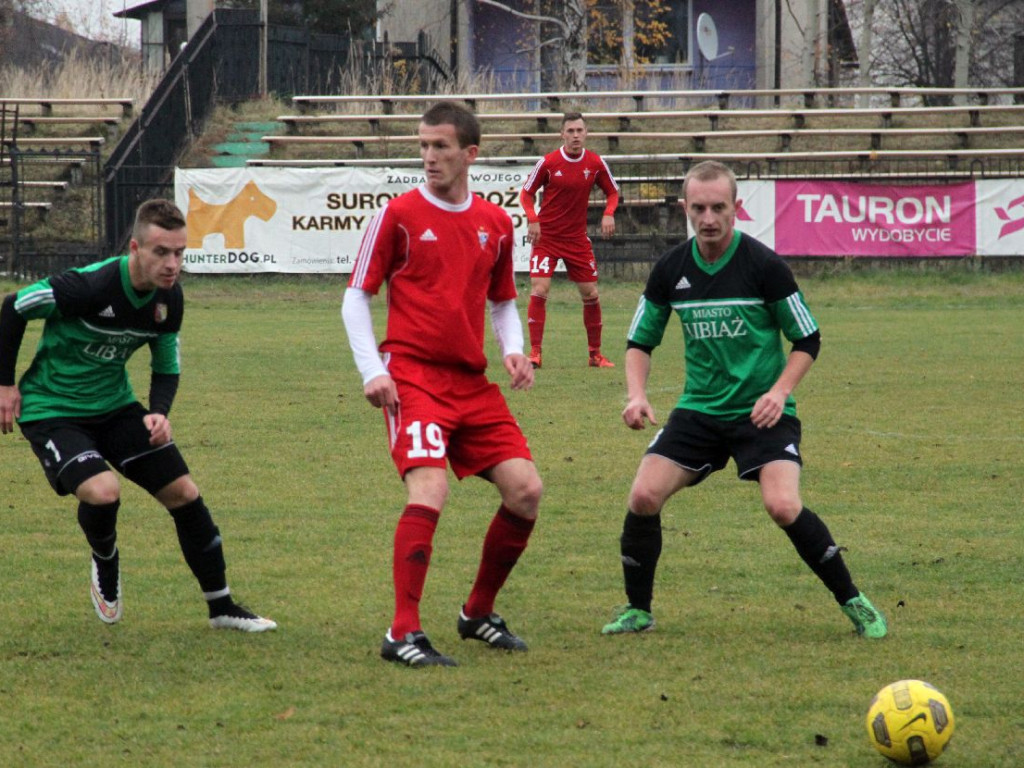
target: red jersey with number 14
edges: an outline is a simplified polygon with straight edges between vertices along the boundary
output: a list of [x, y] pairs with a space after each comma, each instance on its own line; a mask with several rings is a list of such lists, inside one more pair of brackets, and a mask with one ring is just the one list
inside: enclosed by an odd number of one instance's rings
[[371, 220], [360, 247], [349, 285], [375, 295], [386, 280], [387, 284], [387, 330], [380, 351], [412, 357], [429, 363], [460, 366], [473, 371], [485, 370], [484, 335], [486, 301], [503, 302], [516, 298], [512, 256], [513, 242], [513, 223], [506, 211], [472, 193], [464, 204], [453, 205], [434, 197], [422, 186], [389, 201]]
[[596, 183], [608, 197], [618, 191], [618, 186], [607, 165], [598, 154], [585, 149], [579, 157], [570, 157], [561, 147], [545, 156], [537, 163], [527, 179], [523, 189], [535, 197], [540, 189], [544, 190], [538, 217], [541, 227], [542, 239], [563, 240], [587, 240], [587, 210], [592, 189]]

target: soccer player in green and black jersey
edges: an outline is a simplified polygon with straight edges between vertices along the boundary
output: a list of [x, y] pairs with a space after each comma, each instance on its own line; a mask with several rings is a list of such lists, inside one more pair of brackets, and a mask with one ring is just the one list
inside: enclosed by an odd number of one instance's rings
[[[123, 609], [116, 527], [121, 488], [112, 467], [154, 496], [169, 512], [175, 524], [181, 549], [206, 599], [211, 627], [256, 632], [274, 629], [277, 623], [256, 615], [234, 602], [228, 587], [220, 534], [172, 438], [168, 414], [176, 394], [180, 372], [179, 335], [183, 316], [183, 295], [178, 280], [186, 241], [185, 218], [170, 201], [156, 199], [142, 204], [138, 211], [128, 254], [42, 280], [6, 297], [0, 307], [0, 434], [12, 432], [15, 419], [35, 452], [53, 489], [60, 495], [73, 494], [78, 501], [78, 521], [92, 550], [91, 597], [99, 619], [110, 625], [121, 620]], [[124, 366], [133, 353], [147, 344], [152, 352], [149, 409], [137, 402]], [[15, 385], [15, 364], [28, 320], [46, 321], [36, 353], [19, 385]]]
[[[627, 403], [622, 416], [629, 428], [640, 429], [657, 422], [646, 393], [653, 349], [658, 346], [674, 311], [682, 322], [685, 347], [686, 379], [684, 391], [668, 421], [649, 446], [634, 479], [620, 543], [628, 605], [601, 631], [612, 634], [646, 631], [655, 626], [651, 608], [655, 573], [662, 546], [660, 510], [674, 493], [699, 482], [734, 458], [741, 479], [758, 481], [766, 512], [787, 534], [798, 553], [831, 592], [860, 635], [883, 638], [888, 630], [884, 617], [855, 586], [838, 548], [824, 522], [802, 503], [799, 486], [801, 429], [792, 393], [811, 366], [820, 348], [820, 333], [788, 266], [770, 249], [753, 238], [735, 231], [736, 180], [729, 168], [717, 162], [703, 162], [691, 168], [683, 184], [684, 207], [696, 236], [662, 256], [652, 271], [628, 333], [626, 360]], [[788, 355], [783, 352], [781, 334], [793, 345]]]

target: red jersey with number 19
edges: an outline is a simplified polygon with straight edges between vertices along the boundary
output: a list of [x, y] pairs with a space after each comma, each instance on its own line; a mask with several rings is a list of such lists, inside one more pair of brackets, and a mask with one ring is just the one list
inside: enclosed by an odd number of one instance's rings
[[502, 302], [516, 298], [512, 256], [513, 242], [513, 223], [506, 211], [472, 193], [464, 204], [452, 205], [435, 197], [423, 186], [389, 201], [372, 219], [360, 246], [349, 286], [375, 295], [386, 280], [388, 305], [386, 337], [380, 346], [381, 352], [409, 356], [432, 364], [453, 365], [482, 372], [488, 363], [483, 349], [486, 301]]

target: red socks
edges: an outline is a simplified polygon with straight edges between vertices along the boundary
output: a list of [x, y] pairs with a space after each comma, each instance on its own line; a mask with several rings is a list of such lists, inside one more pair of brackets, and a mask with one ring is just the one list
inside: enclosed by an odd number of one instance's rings
[[526, 547], [536, 520], [528, 520], [515, 515], [502, 504], [492, 521], [484, 540], [482, 556], [475, 583], [464, 608], [464, 613], [471, 619], [490, 615], [494, 609], [495, 598]]
[[602, 331], [602, 313], [599, 298], [583, 301], [583, 320], [586, 332], [588, 343], [588, 347], [591, 354], [600, 352]]
[[420, 629], [419, 605], [429, 566], [432, 549], [432, 541], [440, 515], [438, 511], [426, 506], [409, 504], [403, 512], [395, 529], [393, 559], [393, 577], [395, 597], [395, 614], [391, 629], [391, 638], [397, 640], [409, 633]]
[[[396, 528], [394, 539], [393, 573], [395, 600], [395, 616], [390, 630], [392, 639], [400, 639], [407, 634], [421, 629], [419, 607], [432, 553], [432, 541], [440, 515], [438, 511], [425, 506], [409, 504], [404, 510]], [[484, 540], [481, 560], [475, 583], [464, 608], [465, 614], [471, 618], [480, 618], [493, 612], [495, 598], [526, 547], [536, 521], [524, 519], [513, 514], [502, 505], [494, 516]]]
[[528, 306], [528, 323], [531, 351], [536, 351], [541, 349], [546, 319], [546, 297], [531, 294]]

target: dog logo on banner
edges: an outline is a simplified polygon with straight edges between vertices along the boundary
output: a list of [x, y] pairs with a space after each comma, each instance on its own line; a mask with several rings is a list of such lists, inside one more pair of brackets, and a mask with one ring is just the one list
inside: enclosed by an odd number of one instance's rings
[[194, 249], [201, 248], [204, 238], [209, 235], [219, 233], [223, 235], [225, 249], [240, 249], [245, 247], [244, 232], [244, 223], [253, 216], [265, 222], [273, 216], [277, 209], [277, 203], [260, 189], [254, 181], [249, 181], [235, 197], [226, 203], [214, 204], [206, 202], [192, 189], [188, 189], [187, 238], [187, 248]]

